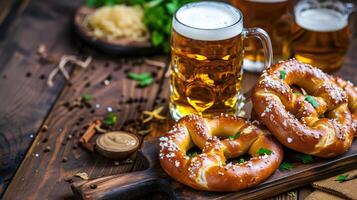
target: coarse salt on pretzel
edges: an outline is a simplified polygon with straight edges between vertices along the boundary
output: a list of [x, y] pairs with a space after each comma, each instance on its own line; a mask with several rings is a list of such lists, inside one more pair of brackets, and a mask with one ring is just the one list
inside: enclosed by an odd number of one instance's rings
[[351, 112], [352, 116], [352, 126], [353, 130], [355, 133], [355, 137], [357, 137], [357, 87], [353, 85], [350, 81], [343, 80], [342, 78], [334, 76], [331, 76], [331, 79], [346, 92], [348, 99], [348, 107]]
[[[271, 136], [269, 132], [265, 132], [241, 118], [223, 115], [215, 117], [209, 119], [200, 117], [196, 115], [188, 115], [179, 120], [169, 132], [164, 136], [160, 138], [160, 150], [159, 157], [160, 163], [165, 172], [178, 181], [191, 187], [199, 190], [216, 191], [236, 191], [257, 185], [267, 179], [279, 166], [283, 157], [283, 152], [279, 143]], [[227, 162], [227, 158], [232, 158], [244, 155], [246, 152], [252, 156], [250, 160], [234, 164], [231, 162]], [[187, 151], [195, 146], [202, 149], [202, 153], [192, 158], [186, 155]]]
[[[347, 96], [345, 91], [329, 78], [331, 77], [320, 70], [309, 65], [303, 64], [292, 58], [292, 60], [281, 62], [267, 69], [258, 80], [253, 91], [252, 100], [254, 106], [254, 110], [258, 117], [268, 128], [281, 143], [290, 148], [300, 152], [321, 157], [333, 157], [344, 153], [350, 148], [354, 134], [352, 123], [352, 117], [349, 109]], [[302, 92], [296, 92], [295, 87], [302, 88]], [[310, 95], [304, 94], [305, 91]]]

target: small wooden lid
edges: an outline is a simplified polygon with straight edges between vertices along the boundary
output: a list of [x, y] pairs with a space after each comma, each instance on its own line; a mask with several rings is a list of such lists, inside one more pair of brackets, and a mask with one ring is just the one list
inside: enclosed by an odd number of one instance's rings
[[115, 132], [111, 132], [105, 133], [99, 136], [96, 140], [96, 150], [104, 156], [111, 159], [122, 159], [129, 156], [137, 150], [139, 146], [140, 142], [138, 138], [133, 134], [125, 132], [119, 131]]

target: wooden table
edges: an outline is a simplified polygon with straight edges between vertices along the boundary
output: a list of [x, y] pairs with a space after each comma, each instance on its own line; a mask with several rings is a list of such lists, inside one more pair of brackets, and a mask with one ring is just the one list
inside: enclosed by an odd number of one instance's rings
[[[80, 178], [72, 176], [79, 172], [86, 172], [92, 178], [139, 170], [143, 167], [142, 163], [133, 157], [133, 163], [122, 163], [108, 160], [87, 151], [78, 146], [78, 140], [88, 122], [95, 118], [103, 118], [111, 108], [118, 116], [118, 122], [115, 129], [124, 129], [141, 116], [143, 110], [151, 110], [159, 106], [167, 106], [167, 100], [169, 84], [168, 79], [165, 75], [167, 68], [154, 67], [145, 63], [145, 58], [126, 58], [110, 56], [94, 51], [78, 40], [73, 34], [71, 28], [72, 15], [77, 7], [81, 5], [84, 1], [68, 0], [58, 0], [37, 1], [29, 0], [17, 1], [13, 0], [9, 6], [5, 7], [7, 15], [0, 27], [0, 193], [3, 199], [74, 199], [69, 183]], [[66, 82], [61, 75], [56, 76], [54, 87], [50, 88], [46, 83], [48, 75], [63, 54], [75, 55], [81, 58], [92, 56], [94, 60], [88, 69], [72, 68], [70, 82]], [[357, 42], [354, 38], [344, 67], [338, 74], [356, 83], [357, 79]], [[147, 88], [137, 88], [135, 82], [126, 78], [128, 71], [133, 72], [151, 72], [155, 77], [155, 83]], [[307, 187], [274, 197], [273, 199], [302, 199], [313, 190]], [[90, 107], [80, 106], [75, 107], [67, 106], [85, 94], [92, 94], [95, 98], [90, 101]], [[49, 60], [41, 59], [37, 52], [38, 46], [42, 44], [46, 46]], [[165, 129], [169, 126], [165, 123], [153, 125], [155, 129], [148, 137], [152, 137], [158, 134], [158, 127]], [[246, 73], [244, 83], [247, 85], [256, 79], [256, 75]], [[168, 60], [164, 55], [148, 58], [163, 61]], [[104, 80], [110, 80], [110, 85], [104, 84]]]

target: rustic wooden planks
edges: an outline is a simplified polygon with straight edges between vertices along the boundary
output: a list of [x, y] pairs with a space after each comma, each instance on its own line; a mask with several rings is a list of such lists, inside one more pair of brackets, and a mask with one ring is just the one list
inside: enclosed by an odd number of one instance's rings
[[[136, 82], [126, 78], [127, 71], [138, 72], [151, 72], [156, 75], [156, 80], [160, 79], [164, 70], [148, 66], [135, 60], [125, 59], [128, 60], [94, 56], [96, 58], [90, 68], [85, 70], [78, 69], [73, 72], [72, 77], [72, 85], [65, 87], [44, 124], [49, 127], [46, 132], [40, 131], [32, 145], [3, 198], [6, 199], [24, 199], [28, 198], [35, 199], [63, 199], [71, 196], [68, 180], [74, 176], [77, 172], [84, 172], [88, 173], [90, 178], [111, 175], [131, 171], [133, 165], [131, 164], [116, 166], [114, 162], [92, 153], [88, 152], [81, 148], [77, 147], [77, 142], [81, 132], [83, 132], [83, 127], [91, 120], [95, 118], [103, 118], [110, 109], [118, 115], [118, 123], [116, 127], [119, 130], [127, 120], [137, 119], [141, 113], [139, 110], [151, 110], [159, 87], [159, 83], [155, 83], [149, 87], [141, 89], [136, 87]], [[72, 110], [66, 106], [67, 102], [73, 102], [74, 99], [79, 98], [85, 94], [91, 94], [94, 98], [91, 102], [91, 108], [75, 108]], [[105, 86], [102, 82], [111, 76], [109, 85]], [[44, 150], [49, 146], [51, 150], [47, 152]], [[146, 97], [141, 101], [139, 97]], [[64, 162], [65, 156], [68, 160]], [[134, 103], [125, 103], [130, 101]]]
[[30, 3], [24, 12], [21, 12], [5, 30], [1, 30], [1, 35], [5, 38], [0, 43], [0, 100], [1, 104], [0, 109], [0, 194], [1, 194], [21, 161], [41, 124], [51, 108], [53, 103], [64, 86], [64, 82], [62, 77], [56, 77], [57, 85], [53, 88], [47, 88], [45, 79], [54, 65], [52, 64], [39, 64], [39, 55], [36, 55], [37, 47], [41, 44], [45, 44], [50, 54], [54, 52], [58, 54], [54, 59], [58, 59], [58, 55], [65, 53], [73, 54], [79, 50], [75, 48], [76, 42], [68, 39], [70, 34], [70, 26], [71, 17], [70, 13], [81, 3], [77, 1], [57, 1], [53, 0], [44, 2], [40, 1], [34, 1]]

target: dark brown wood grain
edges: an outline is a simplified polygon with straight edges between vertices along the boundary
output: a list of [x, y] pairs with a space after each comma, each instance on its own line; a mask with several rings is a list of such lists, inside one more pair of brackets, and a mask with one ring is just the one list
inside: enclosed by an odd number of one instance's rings
[[40, 64], [39, 57], [36, 53], [37, 47], [41, 44], [46, 45], [49, 54], [54, 53], [58, 55], [65, 54], [72, 54], [79, 51], [75, 46], [76, 42], [72, 40], [68, 40], [70, 33], [69, 25], [71, 18], [70, 14], [77, 6], [79, 2], [67, 1], [46, 1], [46, 3], [33, 1], [7, 28], [6, 30], [1, 30], [1, 34], [5, 39], [0, 42], [0, 137], [0, 195], [13, 175], [17, 167], [23, 158], [30, 144], [33, 140], [38, 130], [64, 85], [63, 77], [56, 77], [56, 86], [52, 88], [46, 87], [46, 79], [50, 71], [55, 66], [52, 64]]
[[[110, 108], [118, 117], [118, 122], [114, 129], [118, 130], [125, 127], [123, 123], [140, 118], [141, 112], [137, 110], [149, 110], [153, 109], [154, 100], [160, 85], [155, 82], [152, 86], [145, 88], [137, 88], [135, 81], [126, 78], [128, 72], [149, 72], [156, 74], [155, 81], [160, 80], [164, 69], [159, 69], [145, 65], [137, 59], [128, 59], [110, 58], [97, 55], [92, 56], [96, 58], [92, 63], [90, 68], [84, 70], [77, 68], [72, 75], [72, 82], [71, 86], [66, 86], [53, 108], [50, 114], [44, 123], [48, 128], [46, 132], [40, 131], [22, 163], [8, 189], [3, 197], [5, 199], [57, 199], [70, 198], [72, 194], [68, 181], [70, 179], [76, 180], [75, 174], [79, 172], [85, 172], [92, 178], [116, 174], [131, 171], [133, 164], [125, 164], [116, 166], [115, 161], [109, 160], [95, 153], [94, 154], [76, 146], [79, 138], [84, 126], [93, 119], [103, 119]], [[86, 107], [69, 109], [71, 107], [65, 106], [67, 102], [73, 102], [76, 98], [80, 98], [85, 94], [91, 94], [94, 98], [90, 103], [90, 108]], [[102, 82], [110, 77], [110, 84], [106, 86]], [[141, 97], [151, 97], [139, 102], [137, 100]], [[45, 152], [46, 146], [50, 147], [51, 151]]]

